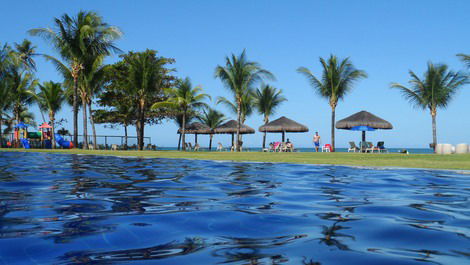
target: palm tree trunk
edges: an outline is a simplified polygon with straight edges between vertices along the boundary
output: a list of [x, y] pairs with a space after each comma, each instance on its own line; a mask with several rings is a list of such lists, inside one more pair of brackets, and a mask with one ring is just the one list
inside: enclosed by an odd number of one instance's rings
[[82, 102], [82, 106], [83, 124], [83, 149], [87, 150], [88, 148], [88, 139], [87, 122], [88, 124], [87, 115], [87, 110], [86, 105], [87, 105], [86, 101], [86, 97], [82, 94], [82, 99], [81, 97]]
[[240, 151], [240, 147], [241, 141], [240, 137], [241, 121], [241, 103], [239, 99], [237, 106], [237, 131], [236, 136], [237, 140], [236, 142], [236, 146], [235, 150], [238, 152]]
[[210, 134], [209, 150], [210, 152], [212, 147], [213, 134]]
[[124, 140], [125, 150], [127, 150], [128, 142], [128, 137], [127, 124], [124, 124], [124, 132], [125, 136]]
[[433, 139], [433, 146], [434, 152], [435, 152], [437, 144], [437, 135], [436, 120], [436, 116], [437, 114], [435, 110], [431, 112], [432, 119], [432, 123]]
[[[137, 151], [140, 145], [140, 129], [141, 125], [140, 124], [140, 120], [137, 120], [135, 124], [136, 129], [137, 141], [137, 149], [136, 147]], [[139, 115], [140, 117], [140, 114]]]
[[139, 117], [140, 122], [138, 139], [139, 146], [138, 147], [139, 150], [143, 150], [144, 144], [144, 125], [145, 121], [144, 108], [144, 102], [142, 102], [141, 104], [140, 115], [140, 119]]
[[94, 120], [94, 118], [92, 114], [92, 108], [91, 104], [92, 103], [88, 104], [90, 119], [91, 124], [92, 128], [93, 140], [93, 145], [94, 149], [97, 149], [97, 138], [95, 125]]
[[4, 147], [3, 146], [3, 132], [2, 128], [3, 124], [3, 118], [1, 114], [0, 115], [0, 148]]
[[266, 130], [263, 135], [262, 149], [265, 149], [266, 143], [266, 137], [267, 135]]
[[78, 76], [74, 76], [74, 80], [73, 97], [73, 143], [74, 147], [78, 147]]
[[178, 146], [177, 150], [179, 151], [181, 147], [181, 139], [182, 137], [181, 132], [179, 135]]
[[182, 147], [183, 151], [186, 151], [185, 137], [185, 133], [186, 119], [186, 112], [183, 112], [182, 121], [182, 133], [181, 131], [183, 145]]
[[52, 149], [56, 149], [55, 140], [55, 113], [51, 111], [50, 110], [49, 117], [51, 124], [51, 143]]
[[331, 152], [334, 152], [335, 150], [335, 107], [332, 107], [331, 125], [331, 146], [332, 148]]

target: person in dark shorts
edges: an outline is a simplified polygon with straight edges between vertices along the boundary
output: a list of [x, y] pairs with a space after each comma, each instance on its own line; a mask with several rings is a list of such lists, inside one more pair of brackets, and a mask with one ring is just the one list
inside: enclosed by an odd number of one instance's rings
[[320, 142], [320, 138], [321, 138], [318, 133], [319, 132], [315, 132], [315, 135], [313, 137], [314, 149], [315, 147], [316, 152], [319, 152]]

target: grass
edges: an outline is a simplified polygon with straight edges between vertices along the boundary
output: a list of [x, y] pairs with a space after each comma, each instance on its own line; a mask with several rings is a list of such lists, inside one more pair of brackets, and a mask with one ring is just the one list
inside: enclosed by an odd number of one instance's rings
[[408, 155], [404, 154], [371, 154], [349, 153], [314, 153], [310, 152], [280, 153], [244, 152], [240, 153], [228, 152], [193, 152], [171, 151], [121, 151], [99, 150], [90, 150], [72, 149], [66, 150], [60, 149], [54, 150], [34, 149], [30, 150], [20, 149], [0, 149], [0, 151], [29, 152], [39, 152], [69, 154], [105, 155], [116, 156], [131, 156], [161, 158], [196, 159], [207, 160], [241, 161], [262, 162], [275, 162], [301, 164], [329, 164], [359, 166], [384, 167], [426, 168], [435, 169], [451, 169], [470, 170], [470, 154], [456, 155], [413, 154]]

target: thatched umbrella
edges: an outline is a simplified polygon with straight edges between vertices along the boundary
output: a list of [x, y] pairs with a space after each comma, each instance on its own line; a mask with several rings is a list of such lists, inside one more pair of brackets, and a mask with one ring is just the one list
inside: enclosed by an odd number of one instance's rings
[[336, 129], [342, 129], [358, 131], [362, 131], [362, 142], [366, 142], [366, 131], [374, 131], [377, 129], [393, 129], [393, 125], [389, 122], [378, 117], [366, 111], [361, 111], [346, 118], [336, 122]]
[[308, 127], [290, 119], [285, 117], [286, 116], [283, 116], [266, 124], [260, 127], [259, 126], [259, 131], [262, 132], [282, 133], [282, 142], [285, 142], [285, 133], [288, 132], [307, 132], [309, 131]]
[[[194, 134], [195, 136], [195, 142], [197, 145], [197, 135], [200, 134], [210, 134], [212, 133], [210, 128], [207, 126], [199, 122], [195, 122], [187, 125], [185, 130], [185, 134]], [[178, 129], [177, 133], [180, 134], [182, 133], [182, 128]]]
[[[214, 133], [219, 134], [231, 134], [232, 136], [232, 146], [234, 146], [234, 135], [235, 133], [236, 135], [238, 122], [235, 120], [231, 120], [227, 122], [214, 129]], [[240, 134], [254, 134], [255, 130], [247, 125], [243, 124], [240, 129]]]

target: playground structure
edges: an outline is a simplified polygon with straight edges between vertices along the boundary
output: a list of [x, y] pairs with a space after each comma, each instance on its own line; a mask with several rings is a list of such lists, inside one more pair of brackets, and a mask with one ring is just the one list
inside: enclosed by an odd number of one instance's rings
[[[28, 132], [29, 125], [21, 122], [14, 127], [14, 132], [11, 137], [11, 143], [6, 145], [9, 147], [20, 148], [22, 147], [26, 149], [35, 148], [41, 148], [52, 149], [52, 127], [48, 123], [44, 123], [40, 126], [38, 132]], [[55, 134], [55, 139], [58, 145], [63, 148], [73, 148], [73, 143], [70, 141], [66, 141], [63, 137], [58, 134]]]
[[[50, 148], [49, 143], [53, 144], [51, 139], [52, 131], [47, 123], [39, 126], [39, 132], [27, 132], [25, 138], [24, 133], [25, 127], [21, 132], [15, 128], [15, 133], [5, 134], [6, 142], [2, 147], [15, 148], [23, 148], [24, 146], [21, 139], [28, 142], [30, 148], [39, 149]], [[119, 150], [137, 150], [137, 136], [104, 135], [97, 135], [96, 140], [96, 149], [103, 150], [112, 150], [113, 148]], [[84, 138], [82, 135], [78, 135], [78, 146], [74, 146], [72, 142], [72, 135], [68, 133], [66, 134], [60, 134], [54, 133], [55, 141], [60, 148], [83, 148], [83, 142]], [[147, 150], [152, 150], [156, 148], [153, 144], [152, 146], [151, 137], [144, 137], [144, 145]], [[93, 138], [91, 134], [87, 136], [90, 150], [93, 145]]]

